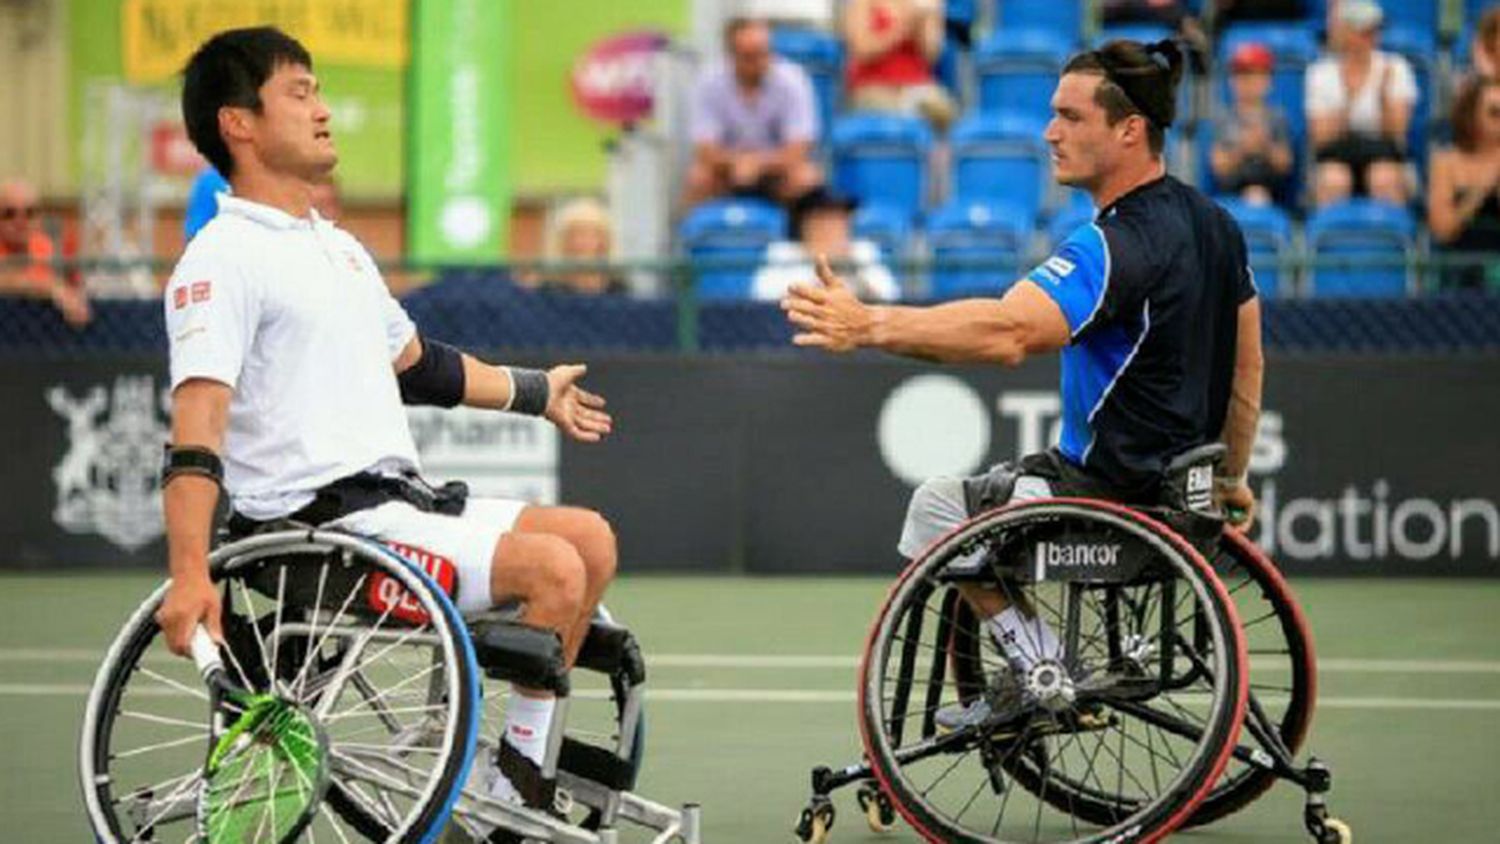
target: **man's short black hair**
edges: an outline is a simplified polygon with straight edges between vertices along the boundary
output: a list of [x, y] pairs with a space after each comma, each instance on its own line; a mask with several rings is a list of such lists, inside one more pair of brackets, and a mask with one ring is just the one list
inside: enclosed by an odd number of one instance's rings
[[263, 107], [258, 91], [280, 65], [301, 65], [311, 70], [313, 66], [310, 54], [298, 41], [275, 27], [264, 26], [229, 30], [216, 34], [198, 48], [185, 67], [183, 73], [182, 110], [187, 133], [199, 152], [226, 178], [232, 177], [234, 163], [219, 129], [218, 116], [220, 109], [226, 106], [249, 108], [257, 112]]
[[1177, 86], [1183, 74], [1183, 53], [1174, 41], [1167, 40], [1148, 45], [1129, 40], [1112, 40], [1098, 48], [1076, 55], [1067, 62], [1062, 73], [1094, 73], [1104, 77], [1095, 93], [1095, 102], [1105, 110], [1108, 122], [1112, 125], [1132, 114], [1142, 115], [1148, 123], [1148, 144], [1153, 155], [1160, 156], [1164, 147], [1166, 130], [1175, 119]]

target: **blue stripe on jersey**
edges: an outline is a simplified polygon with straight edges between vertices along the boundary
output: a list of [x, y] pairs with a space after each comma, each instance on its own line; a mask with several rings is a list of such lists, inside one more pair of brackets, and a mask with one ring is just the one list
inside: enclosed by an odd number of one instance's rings
[[1092, 418], [1115, 379], [1124, 368], [1144, 331], [1133, 331], [1123, 325], [1112, 324], [1096, 328], [1085, 342], [1066, 346], [1061, 353], [1062, 424], [1060, 449], [1065, 456], [1077, 465], [1083, 466], [1093, 440]]
[[1055, 251], [1053, 255], [1025, 276], [1053, 299], [1063, 313], [1072, 335], [1076, 335], [1090, 324], [1108, 288], [1110, 268], [1108, 247], [1102, 231], [1096, 223], [1078, 227]]

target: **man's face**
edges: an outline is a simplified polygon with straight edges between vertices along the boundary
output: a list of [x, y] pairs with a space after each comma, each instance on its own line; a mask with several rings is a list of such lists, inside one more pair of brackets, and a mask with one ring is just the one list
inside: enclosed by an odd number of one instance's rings
[[736, 31], [731, 41], [731, 57], [737, 82], [744, 87], [758, 87], [768, 71], [771, 63], [770, 35], [767, 27], [757, 24], [742, 27]]
[[0, 241], [12, 249], [23, 249], [28, 240], [32, 229], [36, 212], [36, 197], [30, 190], [18, 185], [0, 185]]
[[317, 80], [308, 68], [294, 64], [280, 64], [259, 90], [262, 106], [258, 114], [246, 109], [254, 147], [261, 162], [272, 172], [294, 176], [309, 182], [325, 182], [338, 161], [330, 126], [330, 113], [320, 95]]
[[1107, 123], [1105, 110], [1095, 102], [1094, 94], [1104, 77], [1090, 73], [1068, 73], [1061, 77], [1051, 103], [1054, 115], [1046, 128], [1044, 138], [1050, 147], [1054, 176], [1059, 184], [1090, 190], [1117, 166], [1120, 142], [1129, 117], [1111, 126]]

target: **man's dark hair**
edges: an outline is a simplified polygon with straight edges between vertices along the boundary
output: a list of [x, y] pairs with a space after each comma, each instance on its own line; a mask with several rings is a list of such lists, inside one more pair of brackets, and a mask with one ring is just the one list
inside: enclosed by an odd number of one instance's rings
[[1465, 80], [1459, 89], [1452, 106], [1451, 117], [1454, 144], [1459, 150], [1472, 153], [1477, 150], [1479, 142], [1479, 114], [1484, 92], [1492, 87], [1500, 86], [1500, 80], [1476, 76], [1472, 76]]
[[1111, 126], [1134, 113], [1146, 118], [1148, 126], [1148, 144], [1153, 155], [1160, 156], [1164, 147], [1166, 130], [1175, 119], [1177, 86], [1183, 73], [1183, 54], [1174, 41], [1163, 41], [1148, 45], [1129, 40], [1112, 40], [1097, 49], [1075, 55], [1067, 63], [1061, 73], [1091, 73], [1104, 77], [1095, 93], [1095, 102], [1105, 110], [1107, 121]]
[[226, 178], [232, 177], [234, 163], [219, 129], [218, 113], [225, 106], [250, 108], [258, 113], [263, 106], [258, 91], [280, 65], [300, 65], [312, 69], [312, 60], [308, 52], [298, 41], [276, 28], [267, 26], [229, 30], [216, 34], [197, 49], [183, 70], [182, 112], [187, 132], [198, 151]]

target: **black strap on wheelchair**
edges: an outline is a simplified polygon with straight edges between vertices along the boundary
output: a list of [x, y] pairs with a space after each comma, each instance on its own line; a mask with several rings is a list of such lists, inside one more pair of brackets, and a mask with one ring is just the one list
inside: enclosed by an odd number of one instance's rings
[[[352, 513], [372, 508], [391, 501], [405, 501], [420, 511], [459, 516], [465, 510], [469, 489], [462, 481], [451, 481], [438, 488], [432, 487], [414, 473], [398, 476], [361, 472], [337, 480], [318, 490], [313, 501], [285, 518], [292, 521], [313, 526], [320, 526]], [[267, 524], [235, 512], [228, 521], [232, 535], [243, 536], [255, 533]]]

